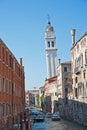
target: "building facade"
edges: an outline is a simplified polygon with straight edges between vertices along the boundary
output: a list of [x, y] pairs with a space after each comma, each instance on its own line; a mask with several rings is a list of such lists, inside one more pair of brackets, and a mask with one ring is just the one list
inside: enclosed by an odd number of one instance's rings
[[73, 29], [71, 30], [72, 42], [71, 54], [72, 66], [72, 70], [73, 86], [73, 95], [74, 99], [73, 97], [74, 101], [73, 106], [74, 120], [80, 121], [79, 122], [87, 125], [87, 33], [86, 33], [83, 35], [81, 37], [76, 43], [75, 40], [75, 29]]
[[26, 90], [25, 96], [25, 100], [27, 108], [28, 107], [34, 105], [34, 106], [38, 106], [39, 98], [39, 90], [28, 90], [27, 92]]
[[46, 107], [44, 108], [46, 108], [46, 112], [50, 112], [54, 113], [54, 112], [58, 111], [58, 106], [57, 105], [58, 101], [57, 92], [57, 76], [55, 76], [51, 78], [46, 80], [45, 83], [45, 103]]
[[84, 99], [86, 99], [87, 95], [87, 76], [86, 78], [87, 74], [87, 33], [85, 33], [76, 43], [72, 44], [71, 52], [72, 64], [73, 68], [72, 66], [73, 70], [72, 74], [73, 80], [73, 90], [74, 98], [79, 100], [80, 98], [80, 101]]
[[67, 116], [69, 120], [70, 119], [72, 118], [72, 110], [73, 112], [72, 108], [73, 110], [72, 101], [73, 96], [72, 81], [72, 76], [71, 61], [66, 62], [60, 63], [59, 61], [59, 64], [57, 68], [57, 88], [58, 102], [58, 109], [60, 113], [60, 114], [62, 117], [66, 117], [67, 119]]
[[[22, 64], [22, 58], [20, 58], [20, 64], [17, 60], [13, 54], [2, 40], [0, 38], [0, 128], [3, 128], [6, 124], [8, 120], [12, 120], [11, 121], [10, 123], [13, 121], [15, 121], [15, 117], [19, 114], [24, 111], [25, 107], [25, 79], [24, 68]], [[9, 125], [7, 126], [11, 126], [11, 124], [7, 124]]]
[[72, 96], [70, 94], [72, 90], [72, 78], [71, 65], [71, 61], [68, 62], [64, 62], [59, 64], [57, 68], [57, 83], [58, 91], [57, 89], [58, 94], [58, 98], [65, 99], [66, 99], [67, 102], [68, 98], [71, 99], [69, 98], [73, 98], [69, 96]]

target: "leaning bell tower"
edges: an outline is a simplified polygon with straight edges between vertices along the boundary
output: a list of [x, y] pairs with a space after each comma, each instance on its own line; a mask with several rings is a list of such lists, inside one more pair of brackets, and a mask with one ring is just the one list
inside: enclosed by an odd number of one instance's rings
[[47, 78], [50, 78], [56, 76], [57, 64], [57, 53], [56, 42], [56, 38], [54, 29], [51, 25], [51, 23], [49, 20], [48, 23], [46, 27], [45, 34], [45, 46], [46, 58], [47, 72]]

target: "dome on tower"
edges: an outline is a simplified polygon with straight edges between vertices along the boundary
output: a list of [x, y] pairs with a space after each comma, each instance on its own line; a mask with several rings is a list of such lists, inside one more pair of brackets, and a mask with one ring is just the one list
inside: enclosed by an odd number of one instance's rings
[[48, 22], [48, 24], [46, 28], [46, 32], [53, 31], [54, 31], [54, 28], [52, 27], [50, 22]]

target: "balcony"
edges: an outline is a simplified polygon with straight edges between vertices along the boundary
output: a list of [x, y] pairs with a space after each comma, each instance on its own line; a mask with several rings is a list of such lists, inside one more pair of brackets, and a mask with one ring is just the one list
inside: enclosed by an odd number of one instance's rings
[[81, 71], [81, 67], [79, 66], [74, 69], [75, 74], [79, 74]]

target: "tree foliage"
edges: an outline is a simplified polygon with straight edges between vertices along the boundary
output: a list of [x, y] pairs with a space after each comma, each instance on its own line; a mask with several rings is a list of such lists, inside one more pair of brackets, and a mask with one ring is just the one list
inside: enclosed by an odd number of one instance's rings
[[39, 94], [36, 94], [36, 99], [38, 107], [40, 103], [39, 100]]
[[44, 98], [45, 91], [40, 92], [42, 93], [41, 98], [40, 96], [41, 100], [41, 107], [43, 111], [44, 105], [44, 100], [45, 96]]

